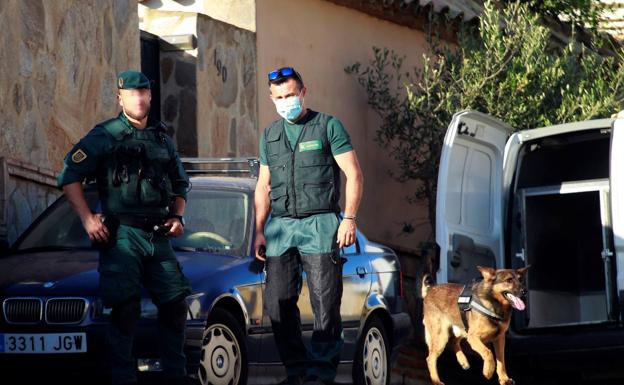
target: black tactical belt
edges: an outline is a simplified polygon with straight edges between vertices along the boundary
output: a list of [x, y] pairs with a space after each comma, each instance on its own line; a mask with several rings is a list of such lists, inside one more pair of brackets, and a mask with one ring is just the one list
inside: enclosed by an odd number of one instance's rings
[[115, 218], [118, 220], [119, 224], [137, 228], [141, 229], [145, 231], [155, 231], [160, 226], [164, 224], [167, 218], [161, 217], [133, 216], [134, 215], [115, 215]]

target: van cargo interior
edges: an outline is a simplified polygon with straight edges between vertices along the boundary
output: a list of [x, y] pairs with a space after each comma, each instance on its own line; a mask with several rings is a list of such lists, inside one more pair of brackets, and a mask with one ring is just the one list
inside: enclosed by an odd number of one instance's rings
[[536, 328], [602, 322], [609, 321], [610, 293], [612, 289], [611, 275], [611, 263], [605, 263], [602, 257], [604, 246], [610, 236], [605, 223], [608, 209], [609, 141], [608, 131], [594, 131], [581, 134], [560, 135], [525, 144], [518, 168], [512, 218], [516, 219], [512, 227], [512, 255], [522, 254], [530, 268], [527, 281], [528, 296], [525, 327]]

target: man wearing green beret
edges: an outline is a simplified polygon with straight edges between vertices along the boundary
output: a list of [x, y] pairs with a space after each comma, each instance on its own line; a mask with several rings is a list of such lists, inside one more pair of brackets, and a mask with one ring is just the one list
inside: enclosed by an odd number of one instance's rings
[[[105, 306], [112, 308], [107, 339], [111, 362], [113, 384], [136, 384], [136, 362], [132, 354], [134, 332], [141, 312], [141, 284], [146, 288], [158, 310], [158, 334], [162, 357], [162, 365], [169, 384], [184, 383], [186, 376], [186, 359], [183, 351], [187, 310], [186, 296], [191, 293], [189, 283], [183, 274], [170, 243], [169, 237], [182, 235], [184, 227], [183, 216], [189, 182], [171, 138], [167, 136], [164, 124], [149, 118], [151, 95], [150, 82], [143, 73], [135, 71], [124, 71], [117, 76], [118, 100], [122, 110], [117, 117], [98, 124], [72, 148], [64, 159], [64, 168], [58, 179], [58, 184], [81, 219], [85, 230], [92, 242], [100, 248], [99, 272], [101, 297]], [[84, 197], [82, 182], [95, 178], [103, 214], [92, 213]]]

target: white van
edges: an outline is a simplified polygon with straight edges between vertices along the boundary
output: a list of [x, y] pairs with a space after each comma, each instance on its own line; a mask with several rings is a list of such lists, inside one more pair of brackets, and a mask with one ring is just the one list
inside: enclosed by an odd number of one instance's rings
[[549, 341], [547, 348], [569, 350], [616, 346], [624, 347], [624, 329], [621, 322], [624, 305], [624, 119], [603, 119], [552, 126], [516, 132], [506, 124], [488, 115], [473, 111], [463, 111], [455, 114], [446, 134], [439, 168], [437, 197], [436, 240], [440, 249], [439, 262], [436, 278], [438, 283], [451, 282], [467, 283], [478, 277], [477, 265], [505, 268], [518, 268], [530, 265], [527, 280], [526, 312], [514, 312], [510, 335], [520, 340], [535, 336]]

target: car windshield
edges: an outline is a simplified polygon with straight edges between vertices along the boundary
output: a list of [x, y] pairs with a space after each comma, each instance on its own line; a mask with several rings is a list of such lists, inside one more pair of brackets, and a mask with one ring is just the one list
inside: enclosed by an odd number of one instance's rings
[[249, 195], [242, 192], [219, 190], [201, 190], [196, 188], [190, 192], [185, 212], [186, 224], [183, 235], [177, 238], [173, 238], [172, 243], [175, 249], [189, 250], [208, 251], [240, 256], [248, 256], [249, 246], [250, 210]]
[[[250, 206], [248, 193], [220, 190], [212, 190], [195, 188], [189, 194], [185, 212], [186, 227], [182, 236], [172, 239], [173, 249], [188, 251], [206, 251], [238, 256], [246, 256], [249, 250]], [[36, 249], [60, 249], [91, 248], [91, 243], [83, 228], [80, 220], [71, 207], [64, 195], [50, 207], [27, 231], [14, 247], [16, 251]], [[93, 190], [86, 190], [85, 195], [90, 208], [94, 211], [99, 211], [97, 192]]]

